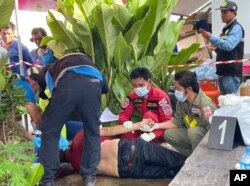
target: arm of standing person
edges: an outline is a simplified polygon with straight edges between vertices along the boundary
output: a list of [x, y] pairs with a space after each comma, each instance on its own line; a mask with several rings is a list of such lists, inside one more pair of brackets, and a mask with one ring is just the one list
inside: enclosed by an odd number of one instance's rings
[[239, 43], [241, 40], [243, 36], [243, 34], [241, 26], [237, 24], [238, 25], [235, 25], [227, 36], [223, 37], [218, 37], [213, 35], [209, 32], [204, 31], [206, 30], [201, 29], [199, 30], [204, 37], [208, 39], [210, 43], [211, 43], [218, 48], [226, 51], [230, 51], [234, 49]]

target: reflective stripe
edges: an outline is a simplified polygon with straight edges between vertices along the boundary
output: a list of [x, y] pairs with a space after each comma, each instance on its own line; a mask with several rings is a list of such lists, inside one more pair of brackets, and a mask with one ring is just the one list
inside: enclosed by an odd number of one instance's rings
[[191, 123], [189, 120], [189, 116], [187, 114], [184, 118], [184, 119], [187, 124], [187, 126], [188, 124], [190, 128], [195, 127], [198, 123], [194, 118]]

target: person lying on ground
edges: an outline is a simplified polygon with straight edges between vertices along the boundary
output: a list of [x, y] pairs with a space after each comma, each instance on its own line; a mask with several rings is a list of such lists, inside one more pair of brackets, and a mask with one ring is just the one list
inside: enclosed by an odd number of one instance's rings
[[[165, 148], [159, 144], [157, 144], [150, 142], [146, 142], [141, 139], [132, 140], [120, 139], [112, 139], [108, 136], [112, 136], [121, 134], [135, 130], [139, 130], [141, 127], [141, 123], [136, 123], [129, 129], [127, 129], [121, 125], [117, 126], [109, 127], [104, 127], [100, 129], [101, 141], [101, 159], [99, 164], [97, 168], [98, 170], [98, 174], [117, 177], [126, 178], [149, 178], [153, 179], [162, 178], [173, 178], [178, 172], [183, 165], [185, 161], [186, 157], [179, 153], [169, 149]], [[81, 164], [79, 163], [85, 158], [82, 155], [84, 143], [84, 129], [81, 129], [76, 135], [73, 140], [71, 145], [67, 151], [62, 155], [63, 159], [71, 164], [75, 170], [79, 172]]]

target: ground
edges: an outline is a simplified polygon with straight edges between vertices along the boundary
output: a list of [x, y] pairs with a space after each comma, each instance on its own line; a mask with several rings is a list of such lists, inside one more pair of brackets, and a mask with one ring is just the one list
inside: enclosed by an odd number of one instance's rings
[[[143, 186], [166, 186], [170, 183], [171, 179], [127, 179], [117, 178], [106, 176], [98, 176], [96, 186], [136, 186], [134, 185]], [[58, 172], [56, 183], [56, 186], [78, 186], [83, 185], [83, 181], [80, 175], [74, 172], [69, 164], [62, 164]]]

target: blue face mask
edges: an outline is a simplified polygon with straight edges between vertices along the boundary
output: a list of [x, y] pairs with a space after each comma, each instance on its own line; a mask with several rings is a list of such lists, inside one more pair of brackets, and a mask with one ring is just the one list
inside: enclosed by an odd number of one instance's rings
[[175, 90], [175, 96], [177, 100], [181, 102], [185, 102], [185, 101], [187, 98], [188, 97], [183, 94], [185, 93], [177, 90]]
[[134, 90], [137, 96], [138, 95], [139, 97], [143, 97], [146, 96], [149, 92], [149, 90], [147, 86], [142, 87], [134, 88]]

